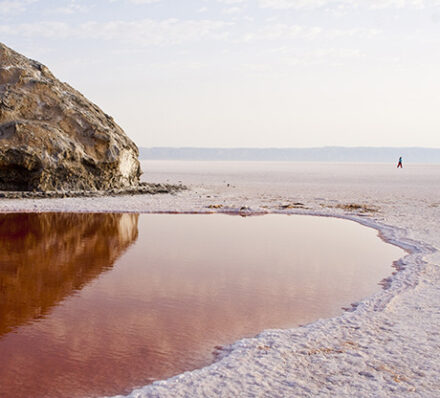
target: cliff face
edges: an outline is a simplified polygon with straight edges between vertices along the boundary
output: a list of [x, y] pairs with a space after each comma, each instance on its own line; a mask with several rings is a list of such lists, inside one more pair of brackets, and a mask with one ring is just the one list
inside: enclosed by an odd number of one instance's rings
[[137, 185], [141, 174], [137, 147], [125, 134], [112, 118], [67, 84], [58, 81], [47, 68], [38, 62], [24, 57], [0, 43], [0, 190], [9, 191], [98, 191], [124, 188]]

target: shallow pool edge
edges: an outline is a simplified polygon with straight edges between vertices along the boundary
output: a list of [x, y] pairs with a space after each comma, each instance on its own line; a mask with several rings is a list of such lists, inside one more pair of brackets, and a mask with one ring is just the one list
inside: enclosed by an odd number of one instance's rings
[[384, 287], [372, 295], [356, 303], [346, 303], [352, 306], [336, 317], [319, 319], [309, 324], [289, 329], [268, 329], [262, 331], [254, 337], [240, 339], [226, 347], [222, 347], [215, 362], [202, 368], [183, 373], [164, 380], [159, 380], [145, 386], [134, 389], [130, 394], [113, 396], [112, 398], [140, 398], [152, 395], [159, 396], [152, 391], [155, 387], [166, 388], [171, 384], [180, 382], [187, 377], [194, 379], [205, 376], [200, 373], [216, 372], [223, 366], [230, 367], [240, 363], [247, 350], [257, 347], [269, 347], [266, 343], [290, 332], [303, 331], [316, 331], [330, 323], [339, 323], [341, 326], [356, 319], [364, 319], [376, 312], [382, 312], [393, 299], [407, 290], [416, 287], [419, 282], [420, 273], [427, 264], [424, 257], [438, 250], [426, 243], [408, 238], [408, 233], [406, 229], [379, 222], [369, 215], [355, 215], [348, 213], [341, 214], [331, 211], [321, 211], [300, 209], [257, 211], [245, 208], [198, 211], [151, 211], [133, 212], [143, 214], [221, 214], [246, 217], [259, 216], [274, 214], [281, 215], [299, 215], [335, 218], [352, 221], [376, 230], [379, 238], [385, 242], [397, 246], [408, 253], [395, 261], [396, 271], [382, 281], [377, 281]]

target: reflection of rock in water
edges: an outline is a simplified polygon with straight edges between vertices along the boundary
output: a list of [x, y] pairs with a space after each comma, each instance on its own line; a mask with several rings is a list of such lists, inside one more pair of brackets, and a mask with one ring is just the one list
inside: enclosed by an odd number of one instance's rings
[[96, 277], [105, 270], [111, 267], [116, 259], [123, 253], [125, 249], [137, 239], [138, 214], [85, 214], [47, 213], [45, 214], [8, 214], [0, 216], [0, 336], [17, 326], [47, 313], [49, 309]]

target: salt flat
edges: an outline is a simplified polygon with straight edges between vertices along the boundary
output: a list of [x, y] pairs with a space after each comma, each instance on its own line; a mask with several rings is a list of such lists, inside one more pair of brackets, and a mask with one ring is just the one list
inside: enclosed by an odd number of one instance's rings
[[405, 165], [404, 170], [397, 170], [393, 164], [348, 164], [260, 162], [181, 162], [143, 161], [144, 181], [182, 183], [190, 189], [174, 195], [141, 195], [128, 197], [0, 200], [0, 211], [48, 211], [211, 212], [239, 212], [243, 215], [265, 212], [345, 217], [378, 229], [383, 238], [408, 250], [409, 254], [396, 264], [396, 269], [374, 296], [366, 298], [338, 317], [318, 321], [296, 329], [264, 331], [254, 338], [240, 340], [224, 350], [220, 360], [208, 367], [171, 378], [133, 391], [129, 397], [257, 396], [278, 397], [293, 396], [308, 397], [438, 397], [440, 389], [440, 270], [440, 165]]

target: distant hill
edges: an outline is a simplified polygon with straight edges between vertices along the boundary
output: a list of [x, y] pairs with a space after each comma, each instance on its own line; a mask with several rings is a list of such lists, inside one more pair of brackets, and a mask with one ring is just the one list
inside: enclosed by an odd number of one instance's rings
[[185, 147], [181, 148], [169, 147], [156, 147], [150, 148], [140, 147], [140, 160], [206, 160], [229, 161], [301, 161], [324, 162], [396, 162], [401, 155], [404, 162], [433, 163], [440, 163], [440, 148], [402, 147], [328, 147], [306, 148], [197, 148]]

